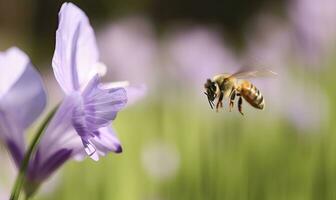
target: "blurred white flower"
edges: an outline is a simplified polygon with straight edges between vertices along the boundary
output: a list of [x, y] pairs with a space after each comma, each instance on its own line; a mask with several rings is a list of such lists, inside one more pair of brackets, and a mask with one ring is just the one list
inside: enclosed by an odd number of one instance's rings
[[106, 65], [108, 67], [107, 72], [107, 77], [111, 78], [118, 81], [129, 80], [131, 84], [145, 84], [150, 87], [156, 85], [154, 84], [156, 77], [156, 65], [158, 54], [157, 42], [152, 25], [144, 18], [140, 17], [132, 17], [130, 18], [120, 19], [119, 21], [115, 21], [104, 28], [98, 33], [97, 38], [98, 46], [101, 53], [101, 59]]
[[160, 141], [156, 141], [150, 143], [146, 145], [142, 152], [142, 163], [144, 168], [149, 175], [153, 178], [159, 180], [164, 180], [171, 177], [175, 176], [180, 164], [180, 159], [179, 154], [175, 148], [171, 144]]
[[167, 70], [175, 80], [173, 81], [179, 81], [188, 87], [192, 87], [197, 88], [198, 92], [202, 88], [206, 79], [211, 78], [217, 74], [227, 72], [234, 72], [239, 66], [234, 54], [226, 45], [220, 33], [214, 30], [211, 30], [205, 27], [196, 26], [194, 27], [188, 27], [176, 29], [172, 31], [167, 36], [163, 44], [163, 54], [166, 64]]
[[314, 65], [317, 67], [321, 67], [321, 63], [328, 56], [330, 56], [331, 50], [335, 50], [336, 44], [336, 25], [335, 21], [336, 17], [336, 4], [335, 0], [291, 0], [289, 4], [288, 13], [289, 11], [290, 20], [293, 26], [296, 42], [297, 48], [295, 52], [302, 57], [301, 60], [306, 64]]

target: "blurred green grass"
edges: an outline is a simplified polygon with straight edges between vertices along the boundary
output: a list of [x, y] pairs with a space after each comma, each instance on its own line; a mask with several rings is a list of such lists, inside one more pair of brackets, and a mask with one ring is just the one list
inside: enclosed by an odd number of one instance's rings
[[[167, 94], [170, 98], [159, 99], [150, 97], [139, 104], [131, 107], [120, 113], [114, 124], [124, 148], [124, 152], [120, 155], [112, 154], [103, 158], [98, 163], [88, 159], [83, 162], [70, 162], [64, 167], [64, 171], [56, 190], [51, 193], [37, 197], [36, 199], [79, 199], [83, 200], [96, 199], [151, 200], [202, 199], [247, 199], [258, 200], [267, 199], [278, 200], [336, 199], [336, 170], [335, 127], [331, 125], [336, 119], [332, 102], [330, 106], [330, 125], [327, 121], [324, 127], [316, 133], [301, 133], [285, 119], [279, 118], [270, 119], [254, 117], [254, 115], [264, 115], [255, 111], [249, 112], [247, 116], [241, 118], [238, 113], [223, 112], [218, 114], [204, 108], [207, 102], [198, 103], [188, 100], [187, 95], [175, 95]], [[169, 143], [176, 147], [180, 161], [178, 169], [171, 177], [161, 180], [149, 175], [144, 166], [141, 159], [144, 150], [149, 143], [156, 139]], [[331, 103], [336, 97], [333, 91], [334, 87], [332, 74], [326, 72], [317, 79], [327, 92]]]

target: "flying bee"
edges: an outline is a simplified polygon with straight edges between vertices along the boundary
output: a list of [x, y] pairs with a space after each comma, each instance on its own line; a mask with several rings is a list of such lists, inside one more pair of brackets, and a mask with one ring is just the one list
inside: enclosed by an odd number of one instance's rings
[[[242, 107], [243, 99], [247, 101], [252, 107], [263, 110], [265, 106], [265, 101], [263, 96], [259, 90], [249, 81], [244, 79], [266, 76], [273, 76], [277, 73], [264, 69], [261, 70], [247, 71], [243, 71], [237, 72], [233, 74], [229, 74], [225, 73], [216, 75], [211, 79], [207, 79], [206, 83], [204, 84], [205, 92], [204, 92], [208, 99], [211, 108], [216, 107], [216, 111], [223, 107], [223, 99], [229, 98], [229, 111], [233, 108], [236, 95], [238, 98], [238, 110], [243, 116]], [[217, 99], [217, 103], [213, 102]]]

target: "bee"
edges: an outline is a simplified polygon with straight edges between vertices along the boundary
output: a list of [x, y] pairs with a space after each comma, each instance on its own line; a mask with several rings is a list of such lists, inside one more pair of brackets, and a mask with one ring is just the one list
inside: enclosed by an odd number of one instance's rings
[[[264, 69], [261, 70], [247, 71], [240, 71], [233, 74], [229, 74], [225, 73], [216, 75], [211, 79], [207, 79], [206, 83], [204, 85], [205, 90], [204, 94], [206, 95], [211, 108], [216, 107], [216, 111], [223, 107], [223, 99], [229, 99], [229, 111], [231, 111], [234, 105], [234, 101], [237, 95], [238, 99], [238, 111], [243, 115], [242, 107], [243, 99], [249, 103], [252, 106], [257, 109], [263, 110], [265, 107], [265, 101], [263, 96], [257, 87], [253, 85], [250, 81], [244, 79], [257, 77], [277, 75], [275, 72]], [[214, 103], [217, 98], [217, 104]]]

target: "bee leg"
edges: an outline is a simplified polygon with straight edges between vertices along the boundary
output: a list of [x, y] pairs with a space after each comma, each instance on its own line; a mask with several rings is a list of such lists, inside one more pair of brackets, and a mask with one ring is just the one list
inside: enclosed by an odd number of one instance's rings
[[219, 109], [219, 108], [223, 107], [223, 103], [222, 103], [224, 95], [223, 92], [220, 92], [220, 93], [216, 106], [216, 110], [218, 113]]
[[236, 97], [236, 93], [234, 90], [231, 92], [229, 106], [229, 111], [231, 112], [232, 109], [234, 105], [235, 95]]
[[243, 101], [241, 96], [240, 95], [241, 94], [237, 95], [238, 97], [239, 95], [238, 103], [238, 109], [241, 114], [244, 115], [244, 113], [242, 111], [242, 105]]

